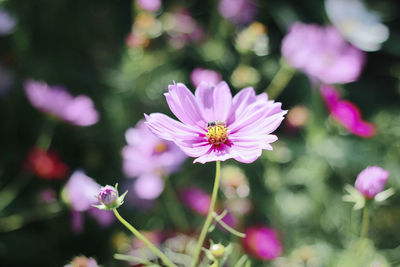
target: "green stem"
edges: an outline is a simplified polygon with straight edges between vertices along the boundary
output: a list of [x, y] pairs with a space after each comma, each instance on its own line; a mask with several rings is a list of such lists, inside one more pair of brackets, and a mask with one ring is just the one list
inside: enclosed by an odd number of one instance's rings
[[295, 72], [295, 69], [294, 69], [285, 62], [282, 60], [281, 62], [281, 66], [279, 70], [275, 75], [268, 87], [267, 86], [266, 92], [268, 93], [269, 99], [276, 99], [287, 85], [292, 78]]
[[172, 220], [176, 227], [180, 229], [185, 230], [189, 229], [189, 225], [187, 221], [186, 217], [184, 213], [181, 209], [178, 208], [178, 201], [176, 197], [176, 194], [174, 190], [169, 177], [165, 177], [165, 191], [166, 197], [169, 201], [165, 202], [170, 216]]
[[363, 216], [361, 230], [360, 235], [360, 239], [364, 239], [367, 238], [368, 234], [369, 222], [369, 210], [367, 206], [365, 206], [363, 210]]
[[113, 209], [113, 211], [118, 220], [128, 229], [138, 238], [146, 244], [162, 261], [166, 266], [171, 267], [178, 267], [168, 259], [166, 255], [157, 248], [145, 237], [137, 230], [130, 224], [124, 219], [121, 216], [118, 212], [117, 209]]
[[155, 264], [154, 263], [149, 261], [135, 256], [122, 254], [114, 254], [114, 258], [118, 260], [125, 261], [127, 261], [139, 263], [144, 265], [147, 266], [151, 265], [152, 266], [160, 266]]
[[221, 219], [214, 211], [213, 215], [214, 219], [226, 230], [230, 232], [232, 234], [236, 236], [241, 238], [245, 238], [246, 236], [245, 234], [238, 231], [228, 225], [222, 220], [224, 216]]
[[216, 171], [214, 184], [213, 189], [209, 211], [207, 217], [200, 234], [195, 250], [192, 261], [190, 266], [195, 267], [198, 261], [201, 250], [201, 248], [203, 244], [209, 228], [211, 224], [213, 219], [213, 215], [217, 198], [220, 182], [220, 163], [218, 160], [216, 163]]

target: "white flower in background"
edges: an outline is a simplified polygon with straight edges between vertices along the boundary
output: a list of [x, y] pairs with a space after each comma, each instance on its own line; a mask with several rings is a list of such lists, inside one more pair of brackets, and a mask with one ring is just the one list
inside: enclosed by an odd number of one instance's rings
[[362, 50], [367, 51], [376, 51], [380, 49], [382, 43], [388, 39], [389, 35], [389, 31], [388, 27], [381, 23], [381, 19], [378, 13], [368, 10], [367, 8], [361, 0], [325, 0], [325, 7], [328, 17], [338, 30], [348, 41]]

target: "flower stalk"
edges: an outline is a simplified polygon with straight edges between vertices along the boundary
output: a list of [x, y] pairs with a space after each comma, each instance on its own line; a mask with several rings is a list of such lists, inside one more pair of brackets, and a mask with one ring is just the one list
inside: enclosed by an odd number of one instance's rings
[[360, 235], [360, 239], [364, 239], [367, 238], [368, 234], [369, 222], [369, 210], [368, 205], [366, 205], [363, 210], [363, 216], [361, 228]]
[[114, 207], [113, 211], [118, 220], [128, 229], [138, 238], [146, 244], [161, 260], [166, 266], [171, 267], [178, 267], [168, 259], [167, 256], [156, 247], [145, 237], [129, 223], [124, 219], [121, 216], [118, 212]]
[[192, 261], [190, 266], [195, 267], [198, 261], [201, 250], [203, 244], [209, 228], [211, 224], [213, 219], [213, 215], [217, 198], [220, 182], [220, 161], [216, 161], [216, 171], [215, 178], [212, 195], [209, 211], [199, 237], [195, 250]]

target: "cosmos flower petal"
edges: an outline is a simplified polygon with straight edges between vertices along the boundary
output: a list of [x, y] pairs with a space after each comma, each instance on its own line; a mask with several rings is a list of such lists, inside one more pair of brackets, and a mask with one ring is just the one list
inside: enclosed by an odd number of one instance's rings
[[171, 110], [177, 118], [185, 124], [197, 127], [204, 130], [206, 123], [202, 116], [195, 98], [189, 89], [185, 85], [181, 83], [170, 85], [168, 87], [168, 93], [165, 93], [166, 100]]
[[224, 161], [228, 159], [233, 158], [233, 155], [229, 153], [231, 149], [229, 146], [223, 144], [219, 147], [214, 148], [212, 147], [210, 148], [207, 153], [199, 157], [194, 160], [194, 163], [198, 162], [203, 164], [208, 162], [219, 161]]
[[148, 126], [153, 133], [166, 140], [173, 141], [177, 138], [186, 139], [190, 139], [198, 136], [197, 131], [191, 127], [181, 123], [163, 114], [159, 113], [153, 113], [149, 115], [145, 114], [145, 118], [147, 122], [146, 122]]

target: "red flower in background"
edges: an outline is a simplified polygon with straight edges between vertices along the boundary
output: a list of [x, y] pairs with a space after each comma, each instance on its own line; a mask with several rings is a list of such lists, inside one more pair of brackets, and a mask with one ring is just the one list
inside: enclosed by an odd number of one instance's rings
[[38, 147], [34, 147], [30, 152], [28, 152], [27, 158], [25, 166], [28, 171], [33, 173], [37, 176], [44, 179], [61, 179], [65, 178], [69, 169], [67, 165], [60, 160], [57, 152], [44, 150]]

